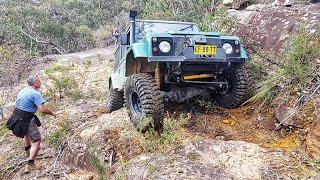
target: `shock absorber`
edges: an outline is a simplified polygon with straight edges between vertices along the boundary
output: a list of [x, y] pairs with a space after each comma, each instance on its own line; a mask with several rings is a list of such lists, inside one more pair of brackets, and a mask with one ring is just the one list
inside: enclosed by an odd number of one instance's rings
[[155, 80], [158, 87], [160, 88], [161, 80], [161, 73], [160, 66], [159, 62], [156, 62], [155, 75]]

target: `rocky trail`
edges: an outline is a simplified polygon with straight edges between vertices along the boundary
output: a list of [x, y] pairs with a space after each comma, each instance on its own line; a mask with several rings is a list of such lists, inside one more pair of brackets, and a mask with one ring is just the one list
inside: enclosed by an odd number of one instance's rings
[[[206, 101], [200, 100], [189, 102], [192, 106], [186, 107], [177, 103], [175, 112], [168, 111], [166, 121], [175, 124], [183, 124], [177, 132], [170, 134], [171, 138], [179, 139], [179, 143], [164, 147], [160, 149], [142, 134], [134, 130], [124, 108], [109, 114], [104, 113], [107, 90], [107, 78], [112, 65], [114, 46], [107, 49], [97, 49], [85, 52], [63, 55], [49, 56], [50, 62], [45, 64], [39, 63], [33, 68], [45, 79], [41, 92], [46, 95], [53, 86], [46, 70], [58, 67], [71, 67], [67, 74], [76, 80], [78, 90], [82, 91], [81, 98], [73, 99], [67, 95], [57, 101], [49, 98], [49, 106], [57, 111], [59, 115], [56, 119], [45, 116], [41, 117], [43, 124], [40, 130], [43, 137], [43, 143], [37, 163], [42, 169], [28, 174], [23, 174], [25, 159], [22, 141], [4, 129], [5, 122], [1, 122], [0, 157], [0, 171], [1, 179], [144, 179], [293, 179], [310, 178], [317, 175], [317, 171], [302, 148], [303, 143], [299, 137], [300, 132], [284, 134], [279, 131], [273, 132], [274, 124], [269, 122], [273, 117], [271, 110], [260, 113], [254, 113], [255, 105], [246, 106], [231, 110], [218, 108]], [[13, 87], [11, 101], [20, 88], [24, 86], [22, 80], [20, 85]], [[8, 103], [6, 114], [8, 118], [14, 103]]]

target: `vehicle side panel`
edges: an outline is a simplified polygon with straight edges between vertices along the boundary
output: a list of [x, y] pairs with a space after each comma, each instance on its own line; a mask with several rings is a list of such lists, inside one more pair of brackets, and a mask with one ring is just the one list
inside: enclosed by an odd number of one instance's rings
[[149, 48], [148, 47], [148, 43], [144, 42], [140, 42], [142, 43], [134, 43], [132, 46], [132, 47], [134, 58], [143, 57], [148, 57], [148, 52]]

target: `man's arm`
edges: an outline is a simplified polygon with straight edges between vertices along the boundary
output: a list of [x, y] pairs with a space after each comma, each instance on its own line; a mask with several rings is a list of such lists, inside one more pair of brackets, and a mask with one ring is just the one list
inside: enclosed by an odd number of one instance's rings
[[31, 97], [32, 97], [32, 99], [35, 104], [36, 105], [37, 105], [39, 111], [43, 113], [44, 114], [52, 115], [52, 116], [56, 117], [56, 113], [55, 113], [47, 108], [45, 104], [45, 101], [39, 92], [34, 92]]
[[45, 104], [42, 104], [38, 106], [38, 110], [44, 114], [52, 115], [52, 116], [56, 117], [56, 113], [48, 109]]

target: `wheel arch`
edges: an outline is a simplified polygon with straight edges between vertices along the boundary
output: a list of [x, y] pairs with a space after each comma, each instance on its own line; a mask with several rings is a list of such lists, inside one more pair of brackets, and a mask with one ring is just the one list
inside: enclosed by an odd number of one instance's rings
[[154, 73], [156, 67], [156, 63], [154, 62], [148, 62], [148, 61], [147, 57], [137, 57], [135, 58], [133, 50], [132, 50], [127, 54], [126, 61], [126, 69], [125, 76], [128, 77], [131, 75], [135, 74], [144, 73]]

